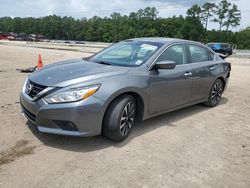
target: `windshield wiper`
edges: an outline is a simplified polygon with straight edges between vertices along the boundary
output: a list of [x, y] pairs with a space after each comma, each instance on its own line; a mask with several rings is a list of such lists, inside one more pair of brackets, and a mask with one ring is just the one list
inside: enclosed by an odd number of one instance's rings
[[99, 62], [97, 62], [97, 63], [105, 65], [113, 65], [107, 62], [101, 61]]

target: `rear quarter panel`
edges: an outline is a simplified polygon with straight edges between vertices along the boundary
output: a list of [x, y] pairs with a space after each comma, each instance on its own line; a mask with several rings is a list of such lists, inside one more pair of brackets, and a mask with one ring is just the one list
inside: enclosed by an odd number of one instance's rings
[[224, 82], [224, 86], [225, 84], [224, 90], [225, 90], [229, 80], [231, 68], [231, 64], [225, 60], [224, 60], [219, 57], [218, 58], [214, 63], [217, 67], [212, 73], [214, 78], [214, 81], [219, 78], [223, 80]]

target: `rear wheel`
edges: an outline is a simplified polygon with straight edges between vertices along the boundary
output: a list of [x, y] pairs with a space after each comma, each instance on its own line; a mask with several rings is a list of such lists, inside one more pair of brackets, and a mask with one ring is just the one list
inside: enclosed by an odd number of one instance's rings
[[127, 138], [134, 124], [135, 119], [136, 115], [136, 102], [133, 96], [129, 95], [124, 95], [114, 100], [109, 107], [105, 115], [103, 125], [103, 135], [115, 141], [122, 141], [126, 138]]
[[224, 85], [221, 79], [217, 79], [214, 83], [210, 91], [209, 98], [207, 102], [205, 104], [208, 106], [212, 107], [218, 105], [221, 99], [224, 87]]

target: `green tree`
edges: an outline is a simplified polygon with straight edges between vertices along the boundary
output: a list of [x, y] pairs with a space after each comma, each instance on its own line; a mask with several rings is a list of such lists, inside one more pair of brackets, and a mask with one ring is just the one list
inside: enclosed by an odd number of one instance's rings
[[151, 20], [155, 20], [157, 17], [158, 13], [159, 13], [155, 7], [148, 7], [144, 9], [143, 12], [144, 18], [151, 19]]
[[222, 0], [217, 7], [217, 8], [215, 12], [217, 17], [212, 21], [220, 23], [219, 24], [219, 30], [220, 32], [222, 28], [225, 24], [227, 20], [226, 21], [227, 15], [227, 14], [231, 5], [231, 3], [230, 3], [226, 0]]
[[230, 26], [233, 27], [237, 27], [239, 24], [240, 26], [241, 14], [236, 5], [234, 3], [231, 9], [230, 7], [229, 11], [228, 9], [227, 19], [223, 25], [224, 26], [226, 27], [226, 30], [227, 32]]
[[203, 40], [204, 32], [204, 28], [200, 20], [201, 19], [190, 17], [186, 17], [183, 28], [182, 27], [182, 32], [184, 36], [184, 39], [197, 41], [201, 41]]
[[234, 43], [238, 49], [250, 49], [250, 27], [249, 27], [245, 29], [235, 33], [236, 37], [236, 42]]
[[217, 7], [215, 3], [211, 3], [207, 2], [203, 4], [202, 7], [202, 19], [205, 25], [205, 29], [207, 30], [208, 23], [210, 19], [211, 18], [212, 18], [216, 11], [216, 7]]
[[202, 13], [202, 8], [198, 5], [196, 4], [195, 3], [192, 7], [187, 10], [187, 12], [186, 12], [188, 17], [201, 19]]

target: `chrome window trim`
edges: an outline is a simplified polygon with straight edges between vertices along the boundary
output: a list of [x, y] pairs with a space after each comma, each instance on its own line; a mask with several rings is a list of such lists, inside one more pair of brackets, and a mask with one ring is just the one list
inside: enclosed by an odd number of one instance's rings
[[[216, 53], [213, 52], [215, 51], [213, 51], [205, 46], [205, 47], [201, 45], [195, 43], [191, 43], [187, 42], [187, 43], [186, 43], [177, 42], [173, 43], [165, 47], [162, 51], [153, 61], [148, 68], [148, 71], [152, 70], [152, 68], [155, 64], [157, 60], [159, 57], [160, 56], [169, 48], [175, 45], [195, 45], [200, 47], [206, 50], [208, 52], [206, 53], [211, 52], [214, 54], [214, 58], [211, 60], [205, 61], [201, 61], [204, 62], [208, 62], [215, 61], [216, 59]], [[201, 62], [194, 62], [196, 63], [187, 62], [189, 63], [178, 65], [175, 66], [181, 66], [194, 64], [201, 63]]]

